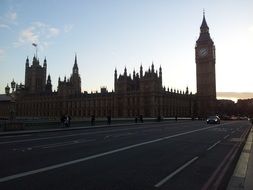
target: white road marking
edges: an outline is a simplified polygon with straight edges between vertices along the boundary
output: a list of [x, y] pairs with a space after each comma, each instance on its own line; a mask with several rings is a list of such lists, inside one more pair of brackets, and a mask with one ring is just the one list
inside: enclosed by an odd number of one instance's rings
[[[173, 135], [160, 138], [153, 140], [140, 143], [124, 147], [106, 152], [97, 154], [82, 158], [54, 165], [38, 169], [21, 173], [8, 176], [0, 178], [0, 183], [27, 176], [51, 170], [60, 168], [74, 164], [86, 161], [97, 158], [120, 152], [132, 149], [138, 147], [153, 143], [170, 139], [176, 137], [185, 135], [201, 131], [207, 130], [211, 128], [213, 128], [213, 126], [209, 127], [207, 127], [190, 131]], [[219, 125], [215, 126], [218, 127]]]
[[184, 169], [188, 166], [190, 165], [200, 157], [197, 156], [195, 157], [186, 163], [170, 174], [155, 185], [154, 187], [159, 188], [161, 186], [173, 177]]
[[22, 135], [11, 135], [7, 136], [9, 135], [5, 136], [1, 136], [0, 139], [7, 138], [20, 137], [31, 136], [31, 134], [24, 134]]
[[16, 151], [21, 151], [26, 150], [30, 151], [34, 149], [38, 149], [41, 148], [45, 149], [48, 148], [52, 148], [57, 147], [70, 145], [74, 144], [83, 143], [94, 141], [97, 141], [94, 139], [88, 139], [86, 140], [79, 140], [69, 141], [57, 143], [45, 144], [36, 146], [32, 146], [27, 148], [26, 147], [20, 148], [14, 148], [11, 150]]
[[97, 141], [94, 139], [90, 139], [92, 140], [86, 140], [81, 142], [79, 141], [72, 141], [64, 143], [60, 143], [52, 144], [51, 145], [42, 147], [44, 149], [52, 148], [64, 146], [77, 144], [80, 143], [85, 143], [83, 142], [87, 143], [85, 142]]
[[218, 141], [207, 149], [207, 151], [211, 150], [213, 148], [221, 142], [220, 140]]
[[133, 133], [127, 132], [129, 133], [117, 134], [107, 135], [103, 138], [104, 140], [110, 138], [116, 138], [123, 137], [135, 134]]
[[69, 145], [74, 144], [76, 144], [76, 142], [72, 141], [68, 141], [64, 142], [56, 143], [45, 145], [43, 145], [42, 148], [52, 148], [56, 147]]
[[227, 135], [222, 139], [225, 139], [229, 137], [231, 135]]
[[132, 133], [125, 133], [121, 134], [115, 135], [113, 136], [116, 137], [116, 138], [128, 136], [134, 134]]
[[[0, 146], [1, 144], [5, 144], [18, 143], [22, 142], [37, 141], [42, 140], [55, 139], [69, 137], [85, 135], [96, 134], [101, 134], [111, 132], [127, 131], [130, 130], [142, 129], [155, 128], [148, 126], [150, 127], [134, 128], [135, 127], [121, 129], [117, 129], [101, 131], [92, 132], [88, 132], [73, 134], [57, 136], [46, 137], [36, 138], [29, 139], [17, 140], [2, 142], [0, 142]], [[165, 123], [167, 124], [162, 124], [165, 125], [175, 125], [175, 123]], [[185, 124], [187, 123], [177, 123], [177, 125], [180, 125]]]
[[68, 137], [76, 136], [81, 135], [80, 133], [78, 134], [67, 135], [59, 136], [48, 137], [36, 138], [31, 139], [17, 140], [4, 142], [0, 142], [0, 146], [2, 144], [4, 144], [18, 143], [23, 142], [36, 141], [43, 140], [54, 139]]
[[106, 139], [111, 137], [111, 135], [107, 135], [103, 138]]

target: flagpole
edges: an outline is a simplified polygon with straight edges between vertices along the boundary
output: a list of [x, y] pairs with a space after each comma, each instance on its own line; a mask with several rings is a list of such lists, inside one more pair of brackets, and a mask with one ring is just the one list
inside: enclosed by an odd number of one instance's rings
[[37, 50], [37, 44], [36, 47], [36, 58], [38, 61]]
[[38, 44], [32, 43], [32, 44], [36, 49], [36, 59], [38, 59], [37, 53], [38, 49], [37, 48]]

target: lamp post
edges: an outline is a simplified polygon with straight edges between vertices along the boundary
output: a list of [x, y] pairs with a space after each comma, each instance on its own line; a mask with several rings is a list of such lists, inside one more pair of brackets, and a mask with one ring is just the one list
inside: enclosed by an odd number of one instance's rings
[[16, 83], [15, 82], [13, 78], [13, 81], [11, 82], [12, 94], [14, 91]]
[[10, 88], [7, 83], [7, 86], [5, 88], [5, 94], [9, 95], [10, 91]]
[[15, 101], [12, 99], [10, 102], [10, 119], [11, 121], [15, 120]]

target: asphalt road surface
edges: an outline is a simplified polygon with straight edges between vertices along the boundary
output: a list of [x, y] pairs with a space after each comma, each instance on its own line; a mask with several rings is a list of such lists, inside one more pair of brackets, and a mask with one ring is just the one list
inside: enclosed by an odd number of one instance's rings
[[57, 189], [92, 190], [132, 190], [167, 189], [197, 190], [214, 189], [220, 185], [230, 170], [230, 163], [234, 162], [236, 153], [251, 126], [248, 121], [243, 121], [223, 122], [219, 125], [208, 125], [200, 121], [169, 121], [171, 122], [148, 123], [129, 125], [124, 126], [65, 131], [9, 136], [0, 136], [0, 189], [5, 190], [31, 190], [48, 189], [53, 190]]

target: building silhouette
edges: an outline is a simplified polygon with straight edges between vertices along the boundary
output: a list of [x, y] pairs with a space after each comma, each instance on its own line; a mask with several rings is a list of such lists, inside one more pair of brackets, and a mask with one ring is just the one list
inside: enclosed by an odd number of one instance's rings
[[209, 28], [206, 22], [205, 15], [204, 13], [203, 15], [203, 20], [200, 29], [200, 34], [198, 40], [196, 41], [195, 52], [197, 83], [197, 110], [198, 116], [203, 117], [205, 117], [209, 115], [214, 115], [216, 112], [216, 103], [217, 105], [216, 94], [215, 64], [216, 60], [215, 49], [214, 43], [210, 36], [209, 29]]
[[[75, 118], [91, 117], [93, 115], [96, 117], [107, 117], [108, 115], [112, 117], [138, 117], [141, 115], [144, 117], [155, 117], [162, 116], [167, 117], [184, 116], [184, 117], [193, 115], [193, 108], [194, 96], [189, 92], [188, 88], [184, 91], [169, 89], [165, 89], [162, 85], [162, 67], [159, 68], [159, 74], [154, 68], [154, 64], [151, 65], [151, 68], [144, 72], [141, 65], [139, 73], [133, 71], [133, 75], [127, 73], [126, 67], [123, 74], [117, 75], [117, 70], [115, 69], [114, 75], [115, 79], [114, 82], [115, 90], [110, 92], [104, 87], [98, 92], [93, 93], [81, 92], [81, 79], [78, 70], [77, 57], [75, 57], [72, 73], [69, 79], [65, 77], [63, 81], [59, 78], [58, 83], [58, 87], [56, 92], [52, 92], [52, 86], [49, 74], [47, 81], [43, 84], [44, 88], [33, 88], [33, 91], [30, 90], [30, 86], [25, 84], [23, 89], [16, 89], [15, 93], [16, 107], [16, 116], [20, 117], [57, 118], [64, 114], [68, 114]], [[33, 80], [42, 81], [35, 77], [33, 77], [31, 82], [36, 84]], [[39, 74], [42, 71], [37, 70]], [[38, 59], [34, 58], [35, 62]]]
[[47, 65], [47, 61], [45, 57], [44, 62], [42, 67], [40, 64], [38, 58], [37, 59], [34, 55], [33, 59], [32, 64], [33, 65], [29, 66], [29, 61], [28, 56], [26, 60], [25, 71], [25, 88], [27, 92], [32, 93], [41, 93], [46, 91], [46, 77]]
[[197, 89], [197, 95], [190, 93], [188, 87], [183, 90], [170, 89], [163, 86], [162, 79], [162, 66], [157, 71], [153, 63], [149, 69], [144, 71], [142, 64], [138, 72], [134, 70], [131, 74], [127, 72], [127, 68], [125, 68], [122, 74], [118, 74], [117, 68], [114, 72], [114, 91], [109, 92], [106, 87], [102, 87], [100, 92], [91, 93], [81, 92], [81, 78], [79, 74], [77, 56], [75, 55], [74, 63], [71, 76], [67, 80], [66, 75], [62, 81], [59, 76], [57, 91], [52, 92], [52, 86], [50, 74], [46, 80], [47, 66], [47, 61], [45, 57], [42, 67], [38, 58], [34, 56], [31, 67], [27, 58], [25, 63], [26, 67], [25, 74], [25, 84], [15, 84], [14, 80], [11, 85], [12, 89], [12, 93], [10, 93], [10, 88], [7, 84], [6, 92], [15, 99], [15, 114], [17, 117], [24, 118], [36, 117], [41, 118], [59, 118], [63, 115], [67, 114], [74, 118], [82, 118], [94, 116], [97, 117], [158, 117], [190, 117], [197, 116], [204, 117], [215, 112], [216, 97], [215, 76], [215, 47], [209, 33], [209, 29], [205, 19], [205, 15], [203, 15], [203, 20], [200, 29], [200, 35], [196, 43], [195, 51], [196, 57]]
[[74, 65], [72, 71], [72, 73], [69, 79], [67, 81], [65, 76], [63, 81], [62, 82], [59, 76], [58, 85], [58, 90], [59, 95], [68, 96], [66, 95], [71, 95], [75, 94], [76, 95], [81, 94], [81, 79], [79, 75], [79, 71], [77, 63], [77, 57], [75, 54], [75, 58]]

